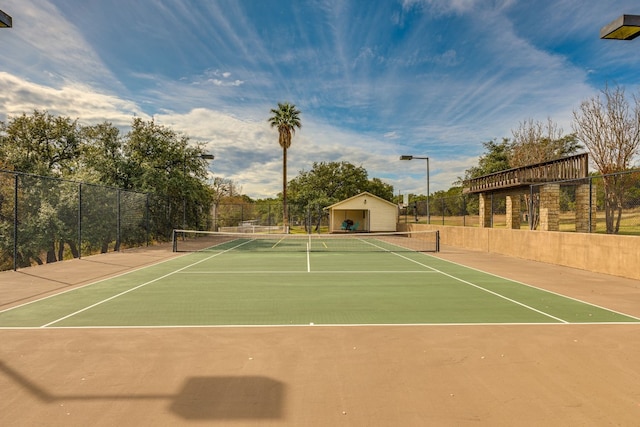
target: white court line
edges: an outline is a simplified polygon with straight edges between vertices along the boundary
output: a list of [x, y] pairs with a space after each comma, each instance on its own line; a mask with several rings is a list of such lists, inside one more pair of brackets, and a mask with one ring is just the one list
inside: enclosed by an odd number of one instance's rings
[[[311, 271], [312, 274], [365, 274], [369, 273], [374, 274], [417, 274], [433, 274], [438, 271], [428, 270], [360, 270], [324, 270], [320, 271]], [[305, 272], [301, 270], [266, 270], [244, 271], [233, 270], [229, 271], [213, 270], [209, 271], [183, 271], [179, 274], [196, 275], [236, 274], [240, 275], [263, 274], [300, 274]]]
[[[503, 323], [497, 323], [493, 322], [485, 323], [474, 323], [464, 322], [462, 323], [378, 323], [364, 324], [360, 323], [348, 324], [330, 324], [314, 323], [313, 325], [305, 323], [291, 324], [249, 324], [207, 325], [198, 324], [192, 325], [134, 325], [102, 326], [57, 326], [47, 327], [46, 330], [59, 329], [71, 330], [76, 329], [173, 329], [198, 328], [220, 329], [239, 328], [244, 329], [259, 328], [300, 328], [304, 327], [313, 328], [338, 328], [387, 327], [391, 328], [396, 327], [483, 327], [504, 326], [506, 327], [521, 326], [575, 327], [605, 325], [610, 326], [639, 326], [640, 322], [578, 322], [574, 323], [564, 322], [529, 322], [517, 323], [513, 322]], [[43, 330], [43, 327], [0, 327], [0, 330]]]
[[242, 243], [224, 251], [219, 252], [188, 265], [164, 275], [134, 287], [105, 299], [55, 320], [41, 326], [41, 328], [45, 328], [51, 325], [71, 317], [107, 302], [150, 284], [171, 276], [181, 271], [220, 255], [248, 243], [250, 241], [246, 241]]
[[[481, 286], [468, 281], [457, 277], [434, 268], [395, 252], [389, 251], [391, 253], [402, 258], [431, 269], [443, 275], [451, 278], [455, 280], [473, 287], [513, 303], [516, 304], [547, 317], [551, 318], [563, 323], [570, 323], [567, 321], [537, 309], [528, 305], [485, 288]], [[380, 248], [382, 247], [369, 242], [365, 242], [377, 247]]]
[[635, 319], [640, 321], [640, 317], [635, 316], [615, 310], [589, 302], [565, 295], [516, 280], [505, 277], [492, 273], [452, 261], [437, 257], [426, 253], [425, 255], [444, 262], [465, 268], [485, 274], [498, 278], [522, 285], [534, 289], [554, 295], [584, 304], [604, 310], [613, 313]]

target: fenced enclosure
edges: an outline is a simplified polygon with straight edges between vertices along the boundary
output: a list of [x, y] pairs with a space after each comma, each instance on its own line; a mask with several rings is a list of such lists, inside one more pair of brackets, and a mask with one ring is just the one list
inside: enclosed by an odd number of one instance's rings
[[[640, 170], [632, 170], [615, 174], [592, 176], [585, 179], [561, 181], [556, 183], [560, 188], [559, 231], [572, 232], [576, 230], [576, 186], [589, 184], [593, 209], [589, 219], [590, 229], [597, 233], [640, 235]], [[431, 197], [428, 204], [426, 200], [413, 203], [400, 210], [400, 221], [406, 223], [413, 222], [437, 224], [453, 226], [479, 226], [479, 194], [467, 194], [451, 197]], [[527, 192], [520, 196], [521, 215], [521, 229], [538, 229], [538, 224], [536, 220], [539, 214], [539, 203], [540, 185], [530, 185]], [[507, 227], [506, 214], [506, 195], [499, 193], [490, 194], [491, 216], [491, 227], [496, 228], [503, 228]]]
[[0, 171], [0, 270], [13, 269], [81, 257], [87, 255], [147, 245], [156, 241], [170, 241], [172, 231], [186, 215], [180, 208], [184, 203], [162, 196], [142, 193], [115, 188], [8, 171]]
[[[214, 231], [250, 233], [254, 232], [267, 233], [283, 233], [283, 207], [281, 202], [256, 202], [248, 203], [219, 204], [214, 206], [212, 215]], [[288, 217], [292, 231], [307, 232], [305, 233], [327, 231], [329, 218], [328, 213], [323, 207], [313, 206], [304, 206], [293, 204], [288, 204]]]
[[[281, 201], [213, 205], [211, 209], [177, 197], [131, 191], [110, 187], [0, 170], [0, 270], [24, 267], [161, 242], [170, 242], [172, 230], [186, 227], [190, 229], [263, 233], [283, 233], [283, 214]], [[559, 231], [570, 232], [576, 230], [576, 186], [588, 183], [594, 209], [589, 214], [589, 229], [597, 233], [640, 235], [640, 169], [621, 173], [560, 182]], [[431, 197], [429, 203], [421, 201], [399, 210], [399, 221], [473, 227], [479, 227], [479, 195], [470, 194], [451, 197]], [[289, 204], [289, 222], [293, 233], [328, 232], [328, 213], [323, 206], [301, 206]], [[521, 197], [520, 229], [537, 229], [540, 186], [533, 185]], [[491, 196], [491, 226], [495, 228], [507, 227], [505, 196], [497, 193]]]

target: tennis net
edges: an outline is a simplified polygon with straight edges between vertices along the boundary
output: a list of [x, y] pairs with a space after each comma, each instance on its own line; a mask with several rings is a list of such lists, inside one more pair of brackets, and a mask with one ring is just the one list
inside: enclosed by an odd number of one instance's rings
[[373, 233], [334, 234], [276, 234], [238, 233], [184, 230], [174, 230], [173, 237], [173, 252], [218, 251], [268, 251], [319, 252], [374, 252], [378, 251], [395, 252], [439, 252], [439, 231], [424, 231]]

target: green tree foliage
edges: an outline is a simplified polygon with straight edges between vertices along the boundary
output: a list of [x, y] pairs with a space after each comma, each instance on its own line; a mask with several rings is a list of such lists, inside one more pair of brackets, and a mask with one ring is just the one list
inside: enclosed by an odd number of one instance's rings
[[292, 199], [296, 204], [301, 205], [317, 204], [326, 206], [356, 195], [362, 192], [367, 191], [390, 202], [393, 198], [393, 187], [377, 178], [369, 180], [367, 171], [364, 167], [355, 165], [344, 162], [314, 162], [310, 171], [301, 171], [297, 177], [290, 181], [290, 188]]
[[505, 170], [510, 168], [509, 157], [511, 145], [508, 138], [503, 138], [501, 142], [497, 142], [494, 140], [487, 141], [482, 143], [485, 149], [485, 153], [479, 157], [478, 165], [466, 170], [465, 173], [465, 179], [470, 179]]
[[83, 128], [83, 138], [84, 140], [82, 156], [83, 168], [84, 173], [78, 175], [83, 178], [86, 173], [86, 178], [80, 180], [92, 182], [99, 182], [103, 184], [120, 188], [133, 188], [133, 184], [127, 180], [125, 157], [123, 150], [126, 140], [120, 135], [120, 130], [107, 122]]
[[367, 171], [364, 167], [354, 165], [348, 162], [314, 162], [310, 171], [301, 171], [289, 184], [292, 204], [299, 210], [307, 210], [318, 222], [321, 218], [322, 209], [333, 204], [366, 191], [377, 196], [389, 201], [393, 200], [393, 186], [386, 184], [377, 178], [369, 179]]
[[393, 201], [393, 186], [383, 183], [379, 178], [368, 179], [368, 174], [365, 168], [361, 166], [356, 166], [348, 162], [314, 162], [310, 171], [301, 171], [297, 177], [290, 181], [291, 202], [298, 210], [297, 214], [302, 215], [307, 211], [307, 216], [312, 215], [318, 224], [324, 214], [322, 209], [337, 202], [354, 196], [362, 192], [367, 191], [386, 200]]
[[[191, 144], [188, 138], [156, 123], [135, 118], [129, 134], [122, 136], [117, 128], [107, 122], [92, 126], [82, 126], [70, 118], [53, 116], [46, 112], [36, 111], [0, 123], [0, 168], [18, 172], [17, 180], [5, 172], [0, 193], [0, 252], [13, 255], [13, 232], [14, 192], [17, 187], [18, 231], [18, 249], [17, 264], [22, 267], [35, 263], [52, 262], [70, 255], [77, 258], [81, 250], [96, 251], [117, 250], [121, 241], [138, 238], [145, 218], [146, 196], [131, 191], [124, 193], [117, 188], [160, 194], [150, 206], [153, 218], [163, 218], [164, 224], [156, 224], [156, 229], [163, 230], [185, 225], [199, 229], [207, 224], [212, 198], [211, 190], [207, 184], [207, 164], [201, 144]], [[78, 247], [78, 225], [79, 211], [84, 225], [82, 234], [83, 248]], [[117, 236], [118, 224], [127, 236]], [[127, 218], [118, 218], [119, 212], [126, 212]]]
[[0, 122], [0, 155], [3, 159], [4, 167], [13, 170], [47, 176], [54, 176], [68, 178], [73, 176], [75, 163], [80, 154], [82, 140], [79, 123], [66, 117], [53, 116], [46, 112], [36, 110], [30, 115], [24, 114], [13, 119], [6, 123]]

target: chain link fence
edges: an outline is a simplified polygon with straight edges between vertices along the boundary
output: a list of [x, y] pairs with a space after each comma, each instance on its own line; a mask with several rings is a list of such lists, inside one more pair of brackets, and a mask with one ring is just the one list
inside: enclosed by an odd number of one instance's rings
[[161, 196], [96, 185], [8, 171], [0, 171], [0, 270], [13, 269], [123, 249], [148, 245], [155, 242], [169, 241], [173, 227], [182, 220], [181, 202]]
[[[281, 202], [258, 202], [254, 203], [219, 204], [213, 207], [213, 222], [216, 231], [233, 232], [243, 232], [280, 233], [284, 232], [283, 223], [283, 207]], [[320, 206], [302, 206], [294, 204], [288, 204], [288, 216], [291, 232], [319, 232], [328, 230], [328, 213]]]
[[[283, 211], [281, 202], [219, 204], [210, 208], [163, 195], [142, 193], [115, 188], [0, 170], [0, 270], [7, 270], [151, 244], [170, 240], [173, 228], [186, 228], [205, 230], [278, 233], [283, 232]], [[576, 231], [576, 185], [590, 184], [594, 208], [590, 215], [590, 229], [597, 233], [640, 235], [640, 169], [617, 174], [590, 177], [584, 180], [559, 182], [560, 194], [559, 231]], [[479, 226], [479, 198], [477, 194], [443, 198], [431, 197], [429, 201], [419, 201], [399, 210], [399, 221], [475, 227]], [[290, 232], [326, 232], [328, 228], [328, 212], [321, 206], [288, 205]], [[532, 186], [520, 196], [521, 229], [537, 228], [536, 218], [539, 214], [539, 186]], [[491, 196], [491, 227], [506, 228], [506, 197], [497, 193]]]

